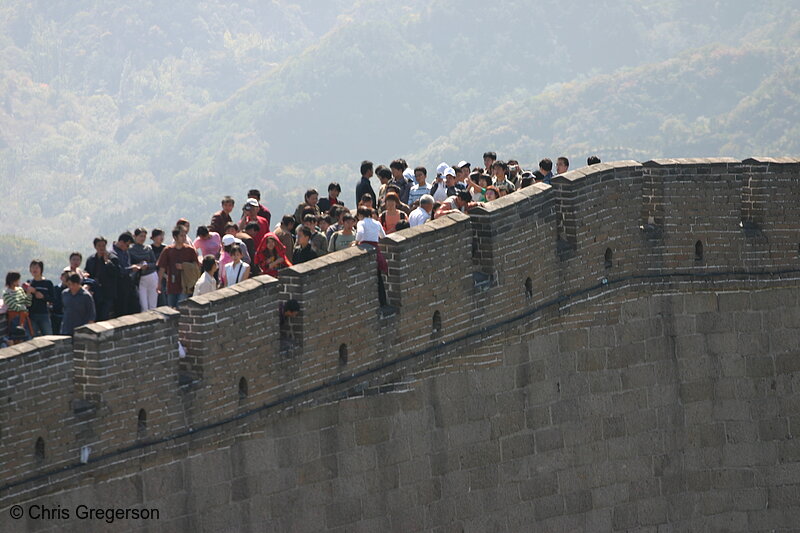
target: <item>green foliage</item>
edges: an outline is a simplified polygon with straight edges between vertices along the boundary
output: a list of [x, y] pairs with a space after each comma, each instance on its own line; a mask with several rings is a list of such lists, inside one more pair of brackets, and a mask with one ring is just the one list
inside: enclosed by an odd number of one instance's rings
[[294, 209], [308, 186], [323, 191], [332, 179], [341, 182], [345, 201], [352, 199], [360, 159], [384, 162], [402, 155], [431, 167], [442, 160], [475, 159], [487, 148], [529, 162], [563, 153], [582, 159], [591, 151], [603, 158], [708, 155], [792, 154], [798, 152], [800, 12], [792, 0], [735, 5], [681, 0], [627, 0], [601, 3], [516, 0], [494, 4], [476, 0], [310, 0], [171, 2], [108, 3], [95, 0], [57, 2], [10, 0], [0, 5], [0, 185], [0, 232], [28, 237], [52, 248], [89, 248], [92, 237], [100, 232], [110, 238], [136, 226], [169, 228], [181, 216], [205, 224], [225, 193], [241, 202], [248, 188], [258, 187], [275, 218]]
[[45, 277], [54, 280], [58, 280], [62, 269], [68, 265], [69, 252], [63, 252], [43, 247], [35, 241], [14, 236], [6, 235], [0, 235], [0, 270], [4, 279], [6, 273], [10, 271], [19, 271], [24, 279], [29, 279], [29, 265], [32, 258], [41, 259], [45, 265]]

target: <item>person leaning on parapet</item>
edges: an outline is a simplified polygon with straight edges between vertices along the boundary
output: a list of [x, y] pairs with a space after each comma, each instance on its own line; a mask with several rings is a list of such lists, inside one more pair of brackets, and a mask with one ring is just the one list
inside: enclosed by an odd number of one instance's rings
[[225, 286], [229, 287], [247, 279], [250, 277], [250, 265], [242, 260], [242, 246], [238, 244], [233, 244], [230, 248], [230, 254], [232, 261], [225, 266]]
[[293, 265], [286, 255], [286, 250], [283, 244], [275, 234], [270, 232], [263, 239], [259, 246], [255, 256], [256, 258], [255, 262], [258, 266], [260, 272], [277, 278], [280, 270]]
[[338, 230], [333, 233], [328, 241], [328, 252], [335, 252], [349, 247], [355, 242], [355, 231], [354, 231], [356, 220], [354, 216], [351, 213], [347, 212], [342, 216], [342, 229]]
[[587, 157], [587, 166], [591, 166], [592, 165], [601, 163], [601, 161], [599, 157], [595, 155], [594, 155]]
[[188, 293], [184, 289], [184, 284], [182, 278], [182, 272], [184, 268], [184, 263], [193, 263], [199, 267], [198, 257], [194, 248], [187, 245], [185, 233], [177, 226], [172, 230], [173, 243], [165, 248], [158, 260], [157, 265], [159, 269], [159, 282], [166, 277], [167, 283], [167, 306], [176, 307], [181, 302], [188, 298]]
[[313, 234], [312, 230], [305, 226], [299, 226], [296, 233], [297, 239], [297, 245], [294, 249], [292, 263], [296, 265], [315, 259], [317, 255], [312, 248], [310, 240]]
[[479, 202], [473, 202], [470, 192], [464, 191], [458, 191], [457, 194], [449, 197], [441, 204], [436, 214], [437, 218], [454, 211], [467, 212], [474, 207], [481, 205]]
[[507, 180], [506, 174], [508, 170], [508, 165], [503, 161], [499, 160], [493, 163], [492, 170], [494, 177], [494, 185], [500, 193], [501, 196], [515, 192], [515, 185]]
[[199, 296], [213, 291], [217, 289], [219, 285], [218, 279], [218, 263], [216, 258], [212, 255], [206, 255], [203, 259], [201, 267], [202, 273], [195, 285], [193, 296]]
[[562, 156], [557, 158], [556, 167], [556, 175], [560, 175], [568, 172], [569, 168], [569, 162], [568, 157]]
[[553, 166], [552, 161], [548, 158], [543, 158], [539, 163], [539, 171], [542, 176], [541, 181], [549, 185], [553, 176], [552, 170]]
[[71, 273], [67, 278], [67, 288], [63, 290], [61, 297], [63, 308], [63, 316], [60, 333], [62, 335], [72, 335], [75, 329], [86, 324], [94, 323], [96, 316], [95, 306], [91, 295], [82, 287], [83, 278], [75, 273]]
[[373, 163], [367, 160], [363, 160], [360, 166], [361, 179], [356, 188], [355, 199], [356, 197], [356, 205], [359, 204], [364, 194], [370, 194], [373, 198], [377, 197], [369, 181], [373, 174]]
[[271, 225], [271, 214], [269, 210], [260, 202], [261, 198], [261, 192], [257, 189], [249, 189], [247, 196], [248, 200], [255, 199], [258, 203], [258, 210], [257, 215], [263, 218], [267, 221], [267, 226]]
[[414, 227], [423, 224], [431, 219], [431, 215], [433, 210], [434, 198], [429, 194], [425, 194], [420, 199], [418, 207], [412, 211], [409, 217], [409, 223], [410, 227]]
[[337, 198], [341, 193], [341, 187], [338, 182], [331, 182], [328, 186], [327, 191], [329, 195], [325, 198], [319, 199], [318, 206], [322, 214], [328, 214], [333, 207], [338, 205], [343, 206], [343, 202]]
[[116, 254], [107, 250], [107, 241], [103, 236], [94, 238], [93, 243], [96, 253], [88, 257], [86, 261], [85, 270], [95, 283], [94, 301], [96, 309], [96, 317], [98, 321], [107, 320], [112, 317], [120, 279], [124, 275], [118, 258]]
[[208, 229], [221, 235], [224, 234], [226, 224], [233, 221], [230, 215], [234, 207], [235, 203], [233, 198], [229, 196], [224, 196], [221, 202], [221, 210], [213, 214]]

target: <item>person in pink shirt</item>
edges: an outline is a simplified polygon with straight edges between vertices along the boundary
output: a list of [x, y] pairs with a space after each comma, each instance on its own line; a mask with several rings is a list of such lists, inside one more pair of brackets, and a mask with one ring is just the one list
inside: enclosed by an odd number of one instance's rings
[[209, 231], [208, 227], [202, 225], [197, 228], [196, 233], [197, 237], [192, 244], [197, 251], [199, 256], [203, 257], [207, 255], [212, 255], [216, 258], [219, 258], [222, 245], [221, 242], [221, 237], [218, 232]]

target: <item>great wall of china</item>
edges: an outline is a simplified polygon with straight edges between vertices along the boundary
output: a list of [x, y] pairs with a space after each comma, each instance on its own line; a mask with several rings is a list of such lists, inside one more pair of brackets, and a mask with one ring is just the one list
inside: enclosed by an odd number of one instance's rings
[[[177, 310], [165, 308], [82, 327], [72, 337], [48, 337], [0, 350], [0, 528], [4, 531], [263, 531], [416, 531], [793, 530], [800, 524], [800, 386], [800, 158], [719, 158], [606, 163], [575, 170], [463, 214], [455, 214], [389, 236], [379, 243], [389, 264], [387, 307], [378, 306], [374, 251], [352, 248], [282, 271], [279, 280], [264, 276], [187, 301]], [[88, 520], [75, 517], [31, 518], [30, 509], [73, 509], [77, 506], [159, 509], [157, 520]], [[280, 320], [279, 304], [293, 298], [301, 304], [298, 316]], [[26, 514], [16, 521], [9, 514], [19, 504]]]

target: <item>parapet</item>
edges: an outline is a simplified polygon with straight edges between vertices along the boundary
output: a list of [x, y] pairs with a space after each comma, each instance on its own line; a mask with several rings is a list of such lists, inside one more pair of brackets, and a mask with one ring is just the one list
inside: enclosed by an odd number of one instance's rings
[[[428, 357], [440, 357], [464, 343], [479, 342], [490, 328], [515, 326], [521, 318], [562, 314], [574, 303], [614, 287], [685, 283], [700, 289], [735, 283], [761, 283], [800, 279], [800, 158], [716, 158], [613, 162], [580, 168], [553, 178], [552, 185], [537, 184], [472, 210], [469, 215], [457, 213], [385, 237], [378, 245], [389, 266], [383, 284], [386, 305], [380, 305], [377, 251], [371, 246], [349, 248], [282, 271], [278, 279], [262, 276], [182, 303], [177, 311], [165, 308], [78, 328], [73, 338], [49, 336], [0, 351], [0, 466], [5, 483], [0, 498], [12, 493], [16, 484], [91, 460], [158, 444], [179, 445], [199, 432], [233, 423], [266, 407], [303, 401], [331, 387], [356, 386], [369, 375], [400, 376], [406, 362]], [[300, 303], [298, 316], [281, 316], [281, 307], [290, 299]]]

